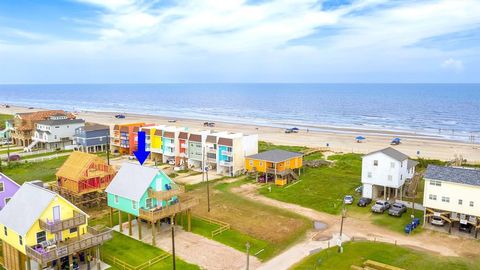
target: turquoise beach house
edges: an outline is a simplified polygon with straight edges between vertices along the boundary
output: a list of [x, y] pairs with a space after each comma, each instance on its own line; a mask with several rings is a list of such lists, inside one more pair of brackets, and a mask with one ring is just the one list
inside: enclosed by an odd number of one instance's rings
[[[179, 195], [185, 192], [183, 187], [175, 184], [164, 172], [155, 168], [143, 166], [131, 163], [124, 163], [105, 191], [107, 194], [107, 202], [113, 215], [113, 209], [118, 210], [119, 215], [120, 233], [123, 229], [122, 216], [122, 212], [128, 214], [128, 219], [129, 235], [132, 235], [132, 215], [137, 221], [138, 234], [141, 239], [141, 230], [140, 221], [143, 220], [152, 225], [152, 236], [155, 236], [155, 225], [164, 222], [170, 222], [173, 217], [179, 213], [186, 212], [188, 220], [188, 227], [190, 230], [190, 208], [198, 204], [198, 200], [192, 199], [183, 200], [180, 202]], [[153, 244], [155, 244], [155, 237], [152, 237]]]

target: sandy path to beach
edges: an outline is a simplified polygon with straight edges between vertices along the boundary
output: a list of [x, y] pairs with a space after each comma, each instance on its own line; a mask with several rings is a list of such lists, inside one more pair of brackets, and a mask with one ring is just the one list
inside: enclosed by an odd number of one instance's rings
[[[349, 129], [334, 131], [313, 131], [307, 132], [303, 130], [296, 134], [285, 134], [281, 128], [232, 123], [216, 122], [215, 130], [225, 130], [233, 132], [240, 132], [250, 134], [258, 134], [260, 140], [283, 145], [292, 145], [314, 147], [323, 147], [329, 145], [334, 152], [345, 152], [366, 153], [390, 146], [390, 142], [393, 137], [400, 136], [402, 139], [402, 144], [394, 147], [412, 157], [434, 158], [444, 160], [453, 160], [455, 155], [461, 155], [471, 163], [480, 163], [480, 145], [439, 139], [425, 138], [416, 134], [408, 133], [395, 134], [390, 132], [385, 132], [385, 135], [379, 135], [372, 131], [364, 130], [355, 130]], [[126, 114], [126, 119], [117, 119], [114, 117], [115, 113], [105, 112], [79, 112], [78, 117], [88, 121], [112, 126], [119, 123], [138, 122], [154, 123], [160, 125], [169, 125], [184, 126], [188, 127], [192, 130], [202, 130], [204, 121], [187, 119], [181, 119], [174, 116], [167, 117], [131, 114]], [[24, 107], [12, 106], [8, 109], [1, 105], [0, 113], [7, 114], [12, 114], [20, 112], [30, 112], [41, 109], [28, 109]], [[364, 143], [356, 143], [354, 137], [361, 134], [367, 138]], [[168, 119], [175, 119], [177, 123], [169, 123]], [[352, 134], [345, 134], [344, 131], [353, 132]]]
[[[347, 216], [344, 222], [344, 227], [343, 231], [346, 236], [350, 238], [373, 240], [406, 246], [410, 248], [432, 252], [447, 256], [475, 257], [480, 256], [480, 243], [475, 240], [467, 239], [452, 235], [427, 230], [418, 235], [411, 236], [394, 232], [376, 225], [371, 224], [369, 220], [361, 220], [354, 217]], [[246, 184], [232, 190], [236, 193], [252, 200], [283, 209], [302, 215], [310, 219], [320, 221], [326, 224], [327, 228], [320, 235], [337, 237], [340, 230], [340, 216], [336, 216], [300, 206], [268, 198], [258, 194], [255, 184]], [[310, 252], [320, 248], [325, 248], [325, 241], [314, 241], [311, 236], [292, 247], [276, 257], [262, 265], [261, 269], [275, 269], [279, 264], [283, 265], [282, 269], [287, 269], [294, 264], [306, 257]]]

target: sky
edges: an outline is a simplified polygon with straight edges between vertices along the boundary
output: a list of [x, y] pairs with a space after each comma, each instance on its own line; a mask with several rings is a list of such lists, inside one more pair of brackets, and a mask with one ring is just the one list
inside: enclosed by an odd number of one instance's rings
[[423, 1], [399, 0], [126, 0], [0, 0], [0, 83], [194, 83], [219, 82], [370, 83], [480, 83], [480, 0], [427, 0]]

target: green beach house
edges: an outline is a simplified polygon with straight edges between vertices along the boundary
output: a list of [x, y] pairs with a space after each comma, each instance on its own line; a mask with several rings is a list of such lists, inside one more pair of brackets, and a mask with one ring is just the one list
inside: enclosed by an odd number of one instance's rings
[[[190, 223], [190, 209], [198, 203], [198, 200], [192, 199], [182, 199], [180, 195], [185, 192], [183, 187], [176, 184], [161, 170], [151, 167], [142, 166], [138, 164], [128, 163], [124, 163], [106, 190], [107, 196], [107, 201], [112, 213], [114, 209], [118, 210], [119, 216], [120, 232], [122, 232], [122, 227], [121, 212], [128, 213], [129, 235], [132, 235], [132, 216], [137, 219], [137, 224], [141, 224], [141, 219], [152, 225], [152, 236], [155, 234], [155, 225], [165, 221], [165, 223], [179, 213], [186, 212], [189, 225]], [[139, 238], [141, 238], [141, 226], [137, 226], [139, 231]], [[155, 243], [155, 237], [152, 237], [153, 244]]]

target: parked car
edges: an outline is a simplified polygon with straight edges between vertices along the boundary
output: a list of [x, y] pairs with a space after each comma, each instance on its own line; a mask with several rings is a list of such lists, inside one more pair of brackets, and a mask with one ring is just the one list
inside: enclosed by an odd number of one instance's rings
[[169, 119], [168, 122], [170, 123], [174, 123], [178, 120], [173, 119]]
[[127, 157], [129, 158], [127, 159], [131, 160], [135, 160], [137, 158], [133, 155], [131, 155]]
[[394, 205], [393, 203], [388, 211], [388, 214], [392, 216], [396, 216], [401, 217], [407, 210], [407, 206], [401, 203], [394, 203]]
[[295, 127], [290, 129], [294, 132], [292, 133], [298, 133], [299, 132], [299, 128]]
[[203, 126], [204, 124], [204, 127], [214, 127], [215, 125], [215, 123], [213, 122], [204, 122]]
[[168, 162], [167, 163], [170, 165], [175, 165], [175, 160], [174, 159], [170, 159], [166, 161]]
[[390, 203], [387, 201], [382, 200], [378, 200], [371, 208], [371, 211], [375, 213], [383, 213], [390, 208]]
[[357, 206], [361, 207], [365, 207], [371, 203], [372, 201], [372, 199], [364, 197], [360, 198], [357, 204]]
[[347, 205], [349, 205], [353, 204], [354, 200], [354, 197], [351, 195], [346, 195], [343, 200], [343, 203]]
[[465, 232], [467, 233], [471, 233], [472, 229], [473, 226], [469, 223], [465, 223], [465, 224], [460, 223], [459, 227], [459, 231]]
[[433, 216], [431, 222], [432, 225], [440, 226], [444, 226], [445, 222], [445, 220], [440, 217], [437, 216]]
[[119, 119], [123, 119], [127, 117], [126, 116], [122, 114], [119, 114], [115, 115], [115, 118]]
[[292, 129], [288, 128], [287, 129], [286, 128], [284, 132], [287, 133], [293, 133], [294, 131]]

